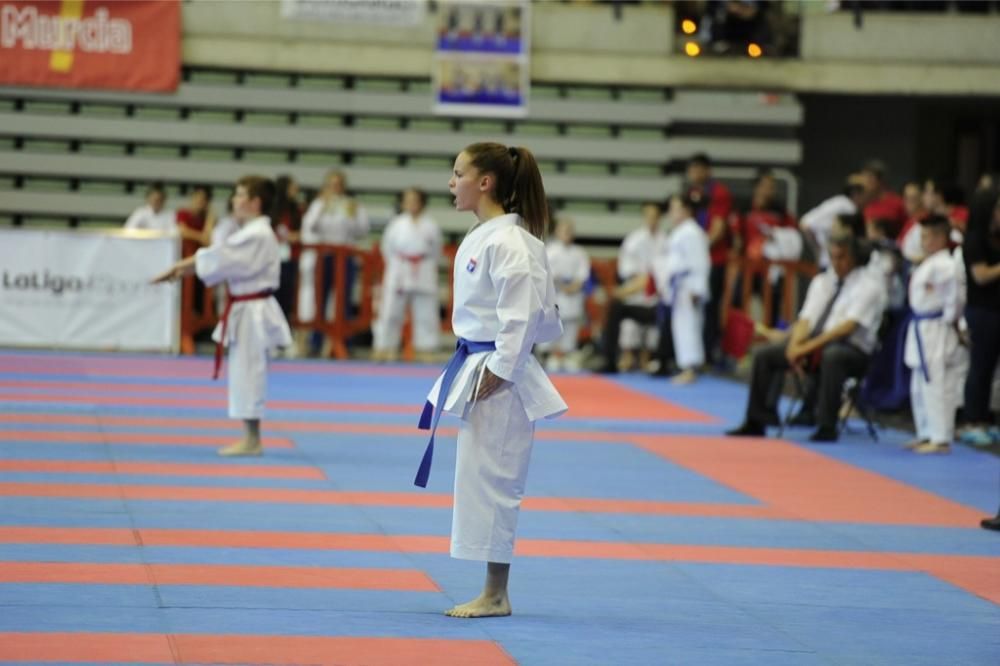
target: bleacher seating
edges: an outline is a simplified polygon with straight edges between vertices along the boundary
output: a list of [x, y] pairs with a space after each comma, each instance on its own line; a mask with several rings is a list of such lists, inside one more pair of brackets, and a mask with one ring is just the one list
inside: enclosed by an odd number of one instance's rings
[[376, 227], [388, 217], [395, 193], [408, 186], [422, 187], [432, 195], [431, 210], [448, 232], [466, 229], [469, 221], [451, 211], [446, 186], [454, 153], [470, 141], [492, 139], [530, 147], [539, 159], [550, 197], [577, 220], [578, 234], [586, 238], [618, 239], [634, 226], [640, 201], [663, 197], [677, 189], [685, 160], [696, 152], [708, 152], [719, 165], [717, 175], [733, 183], [737, 194], [759, 166], [775, 167], [793, 207], [796, 192], [794, 172], [802, 157], [797, 132], [803, 113], [796, 99], [752, 94], [539, 84], [532, 87], [529, 117], [516, 120], [467, 119], [433, 116], [428, 80], [322, 76], [189, 68], [178, 91], [171, 95], [0, 87], [0, 221], [119, 224], [140, 201], [145, 183], [162, 179], [174, 195], [195, 182], [225, 187], [245, 172], [289, 173], [308, 188], [317, 186], [328, 167], [345, 168], [352, 188], [369, 207]]

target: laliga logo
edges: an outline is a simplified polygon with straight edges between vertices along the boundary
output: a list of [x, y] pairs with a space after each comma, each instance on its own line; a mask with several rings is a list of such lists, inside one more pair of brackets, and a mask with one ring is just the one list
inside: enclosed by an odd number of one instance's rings
[[99, 6], [93, 17], [83, 18], [83, 0], [62, 0], [59, 15], [40, 14], [36, 6], [28, 6], [21, 10], [10, 4], [4, 5], [0, 11], [0, 48], [16, 48], [19, 41], [22, 49], [51, 51], [50, 68], [55, 71], [68, 72], [72, 67], [74, 50], [91, 53], [127, 54], [132, 52], [132, 23], [124, 19], [111, 19], [108, 9]]
[[144, 280], [126, 279], [103, 273], [83, 277], [72, 275], [58, 275], [46, 269], [41, 273], [35, 271], [20, 273], [13, 273], [3, 270], [0, 279], [0, 290], [15, 292], [46, 292], [60, 298], [63, 294], [92, 295], [105, 298], [138, 295], [154, 287]]

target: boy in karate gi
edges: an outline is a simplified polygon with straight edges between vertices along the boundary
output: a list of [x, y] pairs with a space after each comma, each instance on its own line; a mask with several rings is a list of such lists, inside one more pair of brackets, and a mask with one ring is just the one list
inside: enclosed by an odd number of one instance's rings
[[932, 214], [921, 221], [921, 240], [925, 258], [912, 273], [909, 285], [909, 301], [913, 314], [907, 333], [904, 351], [904, 362], [912, 370], [910, 396], [917, 438], [907, 446], [919, 454], [949, 453], [954, 433], [955, 414], [962, 376], [962, 363], [967, 350], [960, 344], [957, 325], [964, 305], [964, 291], [955, 260], [949, 250], [950, 222], [945, 216]]
[[217, 343], [214, 379], [218, 376], [223, 345], [229, 349], [229, 418], [244, 420], [244, 437], [240, 440], [218, 451], [222, 456], [256, 456], [261, 454], [260, 421], [263, 414], [266, 396], [268, 356], [275, 348], [289, 346], [292, 341], [287, 322], [273, 293], [278, 289], [280, 277], [280, 255], [278, 241], [272, 229], [270, 219], [261, 212], [270, 209], [275, 191], [272, 181], [258, 176], [245, 176], [238, 181], [232, 200], [233, 216], [240, 227], [219, 244], [200, 249], [192, 256], [182, 260], [154, 279], [153, 283], [179, 279], [193, 272], [209, 287], [226, 281], [229, 293], [225, 310], [212, 336]]
[[411, 309], [413, 341], [418, 360], [426, 363], [437, 348], [440, 329], [440, 307], [438, 295], [438, 264], [442, 254], [442, 238], [440, 228], [424, 211], [427, 198], [425, 193], [416, 189], [408, 189], [402, 195], [403, 213], [390, 221], [383, 233], [380, 248], [385, 266], [378, 317], [373, 327], [373, 361], [394, 361], [397, 357], [407, 305]]
[[433, 452], [434, 432], [442, 410], [463, 418], [458, 434], [451, 545], [451, 557], [487, 562], [487, 575], [482, 595], [445, 612], [452, 617], [504, 616], [511, 613], [507, 584], [519, 509], [525, 486], [534, 433], [534, 421], [562, 414], [568, 408], [531, 352], [535, 343], [556, 340], [562, 333], [557, 307], [555, 290], [541, 238], [547, 222], [547, 203], [537, 163], [529, 150], [492, 143], [479, 143], [468, 146], [457, 156], [449, 185], [457, 210], [474, 212], [477, 220], [457, 250], [453, 280], [453, 329], [460, 342], [454, 356], [430, 392], [419, 427], [433, 431], [414, 483], [426, 487]]
[[689, 384], [697, 378], [696, 370], [705, 363], [703, 338], [704, 308], [709, 296], [709, 276], [711, 264], [707, 234], [693, 218], [694, 204], [687, 195], [676, 195], [671, 198], [668, 213], [672, 227], [667, 240], [667, 252], [664, 260], [654, 265], [654, 273], [661, 298], [671, 309], [670, 321], [676, 362], [681, 372], [672, 379], [674, 384]]
[[576, 351], [580, 328], [585, 315], [585, 295], [582, 289], [590, 275], [590, 260], [585, 250], [574, 242], [573, 222], [566, 217], [556, 223], [555, 238], [546, 243], [546, 252], [552, 276], [557, 292], [557, 304], [564, 333], [558, 341], [539, 345], [540, 350], [549, 353], [546, 363], [546, 370], [557, 371], [561, 369], [576, 371], [580, 369], [579, 360], [573, 353]]

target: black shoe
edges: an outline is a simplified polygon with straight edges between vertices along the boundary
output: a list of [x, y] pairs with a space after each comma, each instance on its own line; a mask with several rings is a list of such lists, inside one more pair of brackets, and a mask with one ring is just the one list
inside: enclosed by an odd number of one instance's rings
[[740, 426], [725, 433], [727, 436], [746, 437], [762, 437], [766, 434], [764, 426], [755, 423], [745, 422]]
[[1000, 514], [991, 518], [982, 519], [980, 523], [981, 527], [989, 530], [1000, 531]]
[[821, 426], [809, 437], [809, 441], [820, 443], [832, 443], [838, 441], [838, 434], [835, 428], [825, 426]]
[[812, 427], [816, 426], [816, 420], [815, 415], [806, 410], [801, 410], [786, 424], [791, 427]]

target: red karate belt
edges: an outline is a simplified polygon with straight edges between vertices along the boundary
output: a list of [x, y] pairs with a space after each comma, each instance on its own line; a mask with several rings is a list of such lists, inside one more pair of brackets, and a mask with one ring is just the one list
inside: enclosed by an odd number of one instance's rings
[[223, 348], [227, 340], [228, 319], [231, 311], [232, 305], [237, 302], [264, 299], [272, 296], [274, 292], [270, 290], [247, 294], [237, 295], [232, 295], [227, 291], [226, 304], [221, 319], [221, 323], [222, 327], [220, 340], [216, 343], [214, 366], [213, 379], [217, 379], [221, 369], [223, 352]]

